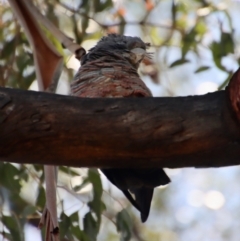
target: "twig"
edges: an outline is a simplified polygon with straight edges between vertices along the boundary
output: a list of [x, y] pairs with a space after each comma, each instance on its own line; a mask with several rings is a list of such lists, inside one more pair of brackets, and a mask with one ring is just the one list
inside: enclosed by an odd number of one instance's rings
[[72, 53], [77, 55], [76, 58], [80, 59], [86, 52], [84, 48], [83, 48], [79, 45], [73, 42], [74, 41], [56, 27], [55, 25], [39, 12], [37, 8], [34, 6], [32, 2], [28, 0], [24, 0], [29, 10], [37, 20], [47, 28], [63, 45], [65, 47]]
[[[172, 29], [172, 27], [171, 25], [159, 24], [148, 22], [143, 21], [145, 20], [140, 21], [133, 21], [127, 22], [123, 21], [115, 23], [109, 24], [105, 24], [101, 23], [94, 18], [85, 13], [81, 12], [78, 11], [80, 10], [75, 9], [70, 7], [65, 4], [58, 1], [57, 1], [59, 5], [65, 8], [69, 11], [75, 14], [77, 14], [81, 16], [92, 20], [97, 23], [97, 24], [103, 28], [108, 28], [117, 26], [128, 25], [145, 25], [162, 28], [168, 29]], [[145, 19], [145, 17], [143, 18]]]

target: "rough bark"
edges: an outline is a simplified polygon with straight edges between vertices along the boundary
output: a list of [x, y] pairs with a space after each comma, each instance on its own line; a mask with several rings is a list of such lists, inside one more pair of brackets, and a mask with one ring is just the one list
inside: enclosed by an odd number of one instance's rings
[[83, 167], [168, 167], [172, 168], [181, 167], [214, 167], [240, 164], [240, 135], [239, 124], [226, 91], [221, 91], [201, 96], [165, 98], [83, 98], [64, 96], [39, 92], [0, 88], [0, 160], [9, 162], [60, 165]]
[[237, 120], [233, 114], [226, 92], [221, 91], [201, 96], [178, 97], [172, 98], [120, 98], [116, 99], [106, 98], [80, 98], [37, 92], [0, 88], [0, 161], [31, 163], [87, 167], [174, 167], [207, 167], [235, 165], [240, 163], [240, 132]]

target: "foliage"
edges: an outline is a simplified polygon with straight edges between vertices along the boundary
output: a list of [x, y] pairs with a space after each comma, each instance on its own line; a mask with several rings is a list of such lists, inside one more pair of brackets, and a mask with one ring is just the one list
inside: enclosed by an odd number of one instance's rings
[[[225, 86], [240, 60], [237, 50], [237, 37], [234, 31], [230, 8], [215, 1], [154, 1], [150, 0], [142, 1], [126, 1], [120, 2], [108, 0], [103, 1], [99, 0], [89, 1], [85, 0], [73, 2], [61, 0], [36, 0], [35, 2], [39, 9], [57, 26], [80, 44], [87, 46], [100, 38], [103, 34], [112, 32], [125, 33], [134, 33], [153, 45], [152, 50], [156, 55], [152, 61], [145, 62], [141, 68], [141, 75], [150, 79], [152, 83], [160, 85], [164, 88], [163, 95], [177, 95], [179, 86], [190, 85], [184, 78], [191, 78], [180, 70], [195, 63], [185, 71], [197, 75], [208, 73], [213, 69], [225, 74], [218, 84], [219, 90]], [[64, 167], [60, 167], [59, 182], [63, 183], [66, 191], [75, 197], [79, 203], [83, 204], [83, 209], [68, 212], [64, 199], [60, 195], [64, 190], [59, 187], [59, 203], [60, 236], [62, 240], [72, 240], [95, 241], [99, 235], [107, 240], [117, 240], [116, 231], [120, 233], [120, 240], [128, 241], [132, 238], [136, 240], [143, 240], [140, 234], [139, 222], [134, 219], [135, 215], [130, 209], [121, 208], [118, 212], [111, 206], [114, 200], [109, 200], [103, 193], [103, 189], [99, 173], [93, 169], [89, 169], [78, 184], [70, 186], [71, 181], [79, 176], [79, 170]], [[37, 227], [40, 216], [45, 204], [45, 197], [44, 176], [41, 166], [17, 165], [1, 162], [0, 166], [1, 236], [7, 240], [25, 240], [24, 228], [26, 224]], [[28, 89], [35, 80], [33, 57], [29, 44], [21, 27], [13, 15], [6, 1], [0, 1], [0, 86]], [[58, 50], [64, 54], [66, 66], [70, 57], [68, 52], [59, 44], [49, 32], [45, 29], [46, 34], [56, 46]], [[70, 82], [74, 74], [73, 70], [65, 66], [63, 70], [62, 81], [67, 77]], [[168, 81], [168, 73], [174, 73], [180, 83]], [[109, 232], [102, 234], [101, 230], [107, 227], [102, 223], [114, 224], [114, 228], [108, 228]], [[163, 214], [166, 203], [163, 197], [159, 208]], [[150, 237], [156, 237], [148, 230], [142, 229]], [[85, 194], [84, 189], [91, 184], [92, 188]], [[228, 65], [223, 61], [229, 58], [232, 64]], [[161, 237], [166, 237], [166, 231], [161, 230]], [[92, 196], [87, 202], [86, 197]], [[205, 61], [206, 55], [210, 59]], [[170, 240], [177, 240], [171, 236]]]

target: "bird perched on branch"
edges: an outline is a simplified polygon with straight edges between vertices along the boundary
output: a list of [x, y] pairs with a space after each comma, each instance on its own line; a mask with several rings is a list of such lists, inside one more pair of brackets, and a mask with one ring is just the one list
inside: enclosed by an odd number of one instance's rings
[[[72, 96], [85, 97], [148, 97], [152, 96], [151, 92], [140, 78], [137, 72], [139, 65], [144, 58], [149, 58], [150, 54], [146, 50], [149, 44], [143, 42], [139, 37], [131, 37], [114, 34], [110, 34], [99, 41], [95, 47], [91, 48], [87, 54], [82, 57], [81, 62], [81, 66], [71, 85], [71, 92]], [[151, 169], [142, 169], [130, 168], [126, 169], [108, 168], [100, 169], [110, 181], [122, 191], [135, 208], [140, 210], [142, 223], [146, 221], [149, 214], [154, 187], [168, 184], [170, 180], [163, 170], [159, 168]]]

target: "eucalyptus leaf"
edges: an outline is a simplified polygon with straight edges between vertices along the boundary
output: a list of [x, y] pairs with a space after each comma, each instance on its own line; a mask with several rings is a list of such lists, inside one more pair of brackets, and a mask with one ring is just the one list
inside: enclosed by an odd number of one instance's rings
[[36, 201], [36, 205], [37, 207], [41, 207], [43, 209], [45, 205], [46, 201], [45, 189], [41, 186], [39, 186], [38, 192], [38, 196]]
[[205, 71], [209, 69], [211, 67], [207, 66], [202, 66], [200, 67], [193, 72], [196, 73], [197, 73]]
[[22, 226], [21, 228], [20, 224], [15, 215], [9, 216], [7, 216], [3, 215], [1, 219], [2, 222], [8, 230], [9, 230], [12, 237], [12, 239], [10, 240], [17, 241], [24, 241], [24, 236]]
[[99, 230], [99, 226], [96, 220], [93, 216], [91, 212], [88, 212], [85, 216], [83, 220], [84, 226], [84, 231], [87, 235], [88, 236], [90, 241], [96, 241], [97, 239], [97, 235]]
[[131, 239], [132, 235], [132, 223], [131, 218], [126, 210], [127, 209], [124, 209], [118, 213], [116, 217], [116, 222], [117, 230], [120, 232], [121, 236], [121, 241], [129, 241]]
[[169, 66], [170, 68], [174, 67], [187, 63], [191, 62], [190, 61], [186, 59], [180, 59], [175, 61]]

